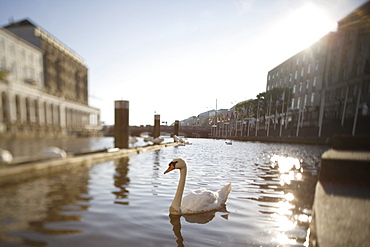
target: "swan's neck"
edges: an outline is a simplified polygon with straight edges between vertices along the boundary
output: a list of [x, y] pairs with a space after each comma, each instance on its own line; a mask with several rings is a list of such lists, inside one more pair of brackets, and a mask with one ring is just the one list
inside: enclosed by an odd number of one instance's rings
[[184, 189], [186, 178], [187, 172], [187, 168], [185, 167], [181, 169], [180, 170], [180, 177], [177, 190], [173, 201], [170, 207], [170, 214], [179, 215], [181, 215], [181, 207], [182, 197]]

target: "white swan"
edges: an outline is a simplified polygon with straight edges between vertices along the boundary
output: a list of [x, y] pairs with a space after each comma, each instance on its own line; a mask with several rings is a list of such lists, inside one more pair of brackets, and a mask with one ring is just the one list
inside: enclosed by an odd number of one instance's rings
[[163, 173], [165, 174], [175, 169], [180, 169], [180, 177], [177, 190], [173, 201], [170, 207], [170, 214], [176, 215], [189, 214], [199, 213], [211, 211], [220, 209], [225, 203], [227, 199], [232, 187], [230, 183], [222, 188], [217, 192], [213, 192], [205, 189], [201, 189], [192, 191], [187, 195], [183, 198], [182, 197], [185, 185], [186, 178], [187, 174], [187, 167], [186, 163], [183, 159], [179, 158], [173, 160], [169, 165], [168, 169]]
[[58, 158], [66, 158], [67, 156], [66, 152], [64, 150], [57, 147], [46, 147], [48, 148], [44, 148], [41, 152], [41, 158], [45, 159]]
[[144, 138], [144, 142], [152, 142], [153, 141], [153, 137], [149, 136]]
[[13, 159], [13, 155], [7, 150], [1, 149], [0, 147], [0, 164], [5, 164], [7, 165], [12, 163]]
[[180, 137], [176, 135], [174, 135], [173, 138], [174, 138], [174, 142], [186, 143], [185, 142], [181, 137]]
[[159, 144], [164, 141], [164, 138], [162, 137], [156, 137], [158, 138], [154, 138], [152, 142], [154, 143], [152, 144]]

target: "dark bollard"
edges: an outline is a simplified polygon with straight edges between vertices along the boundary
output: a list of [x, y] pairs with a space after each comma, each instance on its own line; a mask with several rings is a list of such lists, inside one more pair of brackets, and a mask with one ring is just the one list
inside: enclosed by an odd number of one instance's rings
[[155, 116], [154, 114], [154, 123], [153, 138], [156, 138], [160, 136], [160, 115], [156, 114]]
[[114, 128], [115, 146], [117, 148], [129, 148], [129, 101], [115, 101], [115, 124]]
[[175, 121], [174, 130], [174, 135], [179, 136], [179, 121], [177, 120]]

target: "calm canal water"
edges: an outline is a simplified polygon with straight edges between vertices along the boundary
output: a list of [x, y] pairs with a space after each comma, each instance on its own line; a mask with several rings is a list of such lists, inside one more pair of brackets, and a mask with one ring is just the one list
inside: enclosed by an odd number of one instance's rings
[[[0, 187], [0, 246], [188, 246], [305, 246], [311, 214], [311, 208], [321, 155], [328, 147], [317, 146], [240, 142], [233, 141], [233, 145], [226, 145], [223, 140], [200, 139], [189, 139], [192, 145], [164, 148], [158, 151], [152, 151], [87, 167], [79, 167], [64, 173], [32, 180], [19, 184]], [[215, 190], [232, 181], [233, 188], [228, 198], [226, 208], [222, 211], [190, 216], [170, 217], [168, 211], [176, 190], [179, 174], [179, 170], [163, 175], [170, 161], [178, 157], [184, 158], [188, 164], [188, 174], [185, 192], [200, 188]], [[100, 142], [110, 142], [103, 138]]]

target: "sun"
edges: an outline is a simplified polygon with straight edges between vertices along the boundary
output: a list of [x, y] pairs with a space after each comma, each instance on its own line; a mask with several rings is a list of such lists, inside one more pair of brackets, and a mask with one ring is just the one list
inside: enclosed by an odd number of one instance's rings
[[292, 55], [306, 48], [331, 31], [335, 31], [336, 27], [336, 21], [331, 20], [323, 10], [311, 3], [308, 3], [293, 11], [275, 24], [271, 33], [274, 42], [273, 47], [277, 47], [286, 53], [287, 51]]

